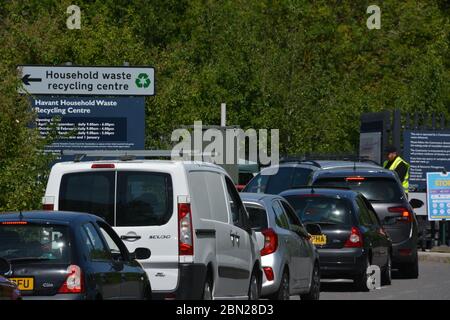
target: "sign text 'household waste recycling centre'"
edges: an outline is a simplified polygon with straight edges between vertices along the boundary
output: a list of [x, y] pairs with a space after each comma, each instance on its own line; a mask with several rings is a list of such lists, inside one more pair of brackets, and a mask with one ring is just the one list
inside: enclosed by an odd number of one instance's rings
[[155, 94], [155, 89], [154, 68], [148, 67], [120, 67], [74, 66], [38, 66], [24, 65], [18, 67], [19, 75], [22, 81], [22, 86], [18, 92], [25, 93], [47, 95], [103, 95], [116, 96], [120, 95], [133, 96], [150, 96]]

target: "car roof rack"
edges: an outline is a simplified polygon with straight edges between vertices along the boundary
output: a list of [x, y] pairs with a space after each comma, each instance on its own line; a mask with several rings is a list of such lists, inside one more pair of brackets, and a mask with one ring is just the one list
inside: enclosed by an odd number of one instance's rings
[[316, 167], [321, 168], [321, 166], [317, 161], [306, 159], [299, 157], [293, 157], [287, 156], [289, 157], [282, 157], [279, 162], [280, 163], [302, 163], [312, 165]]
[[218, 153], [210, 153], [200, 152], [196, 150], [182, 150], [177, 153], [171, 150], [62, 150], [61, 153], [62, 156], [74, 156], [74, 162], [79, 162], [86, 157], [94, 157], [99, 160], [101, 160], [106, 157], [111, 157], [116, 158], [122, 161], [129, 161], [134, 160], [138, 157], [144, 157], [145, 159], [156, 158], [172, 158], [173, 155], [181, 157], [188, 156], [192, 157], [194, 156], [209, 157], [216, 156]]

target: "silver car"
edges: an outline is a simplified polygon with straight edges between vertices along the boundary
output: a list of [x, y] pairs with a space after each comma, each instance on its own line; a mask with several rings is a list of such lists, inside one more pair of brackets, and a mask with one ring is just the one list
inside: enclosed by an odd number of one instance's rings
[[316, 249], [310, 240], [311, 234], [320, 233], [320, 227], [313, 225], [308, 226], [308, 232], [304, 227], [292, 208], [285, 199], [277, 195], [250, 193], [240, 193], [241, 197], [249, 214], [252, 227], [256, 233], [258, 244], [261, 250], [261, 261], [263, 273], [262, 296], [272, 299], [287, 300], [292, 295], [300, 295], [301, 299], [310, 300], [318, 300], [320, 293], [320, 274], [319, 257]]

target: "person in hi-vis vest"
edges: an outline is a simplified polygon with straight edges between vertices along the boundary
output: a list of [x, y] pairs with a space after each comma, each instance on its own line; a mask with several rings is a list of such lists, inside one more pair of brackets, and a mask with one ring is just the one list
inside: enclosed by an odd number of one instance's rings
[[409, 173], [410, 165], [398, 155], [397, 147], [390, 145], [385, 148], [385, 152], [387, 156], [387, 160], [383, 162], [383, 167], [396, 172], [399, 178], [402, 183], [405, 193], [408, 193], [409, 183]]

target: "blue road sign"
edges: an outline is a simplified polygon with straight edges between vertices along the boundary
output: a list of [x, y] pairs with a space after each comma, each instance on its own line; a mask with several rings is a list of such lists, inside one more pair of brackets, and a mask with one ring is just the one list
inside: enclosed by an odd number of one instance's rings
[[31, 99], [31, 106], [37, 115], [36, 124], [42, 136], [46, 136], [50, 133], [52, 128], [51, 124], [58, 120], [56, 127], [59, 138], [50, 145], [46, 146], [45, 151], [49, 152], [58, 153], [63, 150], [144, 150], [145, 132], [145, 102], [144, 97], [64, 97], [36, 96]]
[[450, 219], [450, 174], [446, 173], [446, 174], [438, 172], [427, 172], [427, 187], [428, 219], [431, 220], [437, 220]]

